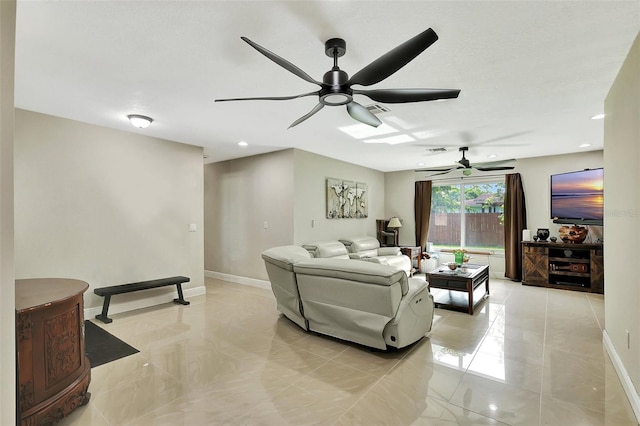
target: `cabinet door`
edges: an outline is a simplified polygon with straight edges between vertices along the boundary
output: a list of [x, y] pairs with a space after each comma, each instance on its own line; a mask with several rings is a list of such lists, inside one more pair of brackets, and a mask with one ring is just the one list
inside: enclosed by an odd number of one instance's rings
[[548, 282], [548, 255], [546, 247], [530, 245], [525, 245], [523, 248], [523, 282], [525, 283], [546, 285]]
[[597, 293], [604, 294], [604, 279], [603, 256], [603, 249], [595, 249], [591, 251], [590, 257], [591, 287], [591, 291]]

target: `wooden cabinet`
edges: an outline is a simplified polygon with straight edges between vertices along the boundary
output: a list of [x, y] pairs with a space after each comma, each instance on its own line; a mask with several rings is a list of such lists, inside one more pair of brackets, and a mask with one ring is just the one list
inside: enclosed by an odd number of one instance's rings
[[522, 242], [522, 250], [523, 284], [599, 293], [604, 293], [603, 244], [574, 244], [543, 242]]
[[67, 279], [27, 279], [16, 281], [16, 323], [17, 375], [18, 380], [17, 399], [18, 422], [22, 425], [45, 425], [57, 422], [79, 406], [87, 403], [91, 394], [87, 392], [90, 381], [90, 364], [85, 355], [83, 305], [83, 294], [89, 286], [83, 281]]

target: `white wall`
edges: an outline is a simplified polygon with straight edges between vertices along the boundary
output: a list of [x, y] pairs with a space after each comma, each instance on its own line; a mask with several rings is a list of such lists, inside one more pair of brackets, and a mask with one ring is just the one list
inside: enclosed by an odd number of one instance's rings
[[605, 101], [605, 154], [604, 158], [605, 172], [605, 254], [604, 261], [605, 283], [605, 343], [634, 409], [636, 416], [640, 421], [640, 337], [640, 281], [638, 273], [638, 245], [640, 229], [640, 198], [638, 187], [640, 176], [640, 38], [639, 34]]
[[[87, 281], [90, 287], [85, 296], [85, 309], [101, 306], [102, 298], [94, 295], [92, 288], [177, 275], [189, 276], [191, 280], [184, 289], [204, 286], [203, 231], [203, 152], [202, 148], [92, 125], [22, 110], [16, 110], [15, 157], [15, 248], [16, 278], [43, 277], [69, 277]], [[175, 293], [175, 286], [156, 290], [119, 296], [118, 302], [133, 301], [155, 295]], [[198, 232], [188, 232], [189, 224], [195, 224]]]
[[293, 149], [281, 151], [205, 165], [205, 270], [214, 272], [263, 280], [268, 279], [260, 253], [270, 247], [293, 244], [293, 192], [294, 180]]
[[14, 66], [16, 2], [12, 0], [0, 2], [0, 169], [0, 337], [3, 341], [0, 345], [0, 425], [14, 425], [16, 420], [15, 369], [15, 294], [14, 271], [14, 194], [13, 171], [14, 129]]
[[[385, 192], [384, 185], [384, 173], [374, 170], [300, 150], [295, 150], [294, 229], [294, 244], [302, 244], [313, 241], [324, 240], [333, 240], [352, 236], [365, 235], [376, 236], [376, 219], [384, 219]], [[326, 219], [326, 178], [334, 178], [366, 183], [368, 187], [369, 216], [365, 219]], [[315, 226], [311, 225], [315, 220]]]

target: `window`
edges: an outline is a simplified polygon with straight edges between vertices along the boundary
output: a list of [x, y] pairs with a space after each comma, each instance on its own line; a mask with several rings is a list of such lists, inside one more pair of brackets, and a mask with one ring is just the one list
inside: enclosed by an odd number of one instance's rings
[[433, 185], [432, 192], [430, 221], [427, 241], [434, 243], [434, 247], [441, 249], [463, 247], [471, 250], [492, 251], [504, 250], [504, 199], [505, 187], [504, 180], [493, 180], [488, 181], [480, 180], [462, 183]]

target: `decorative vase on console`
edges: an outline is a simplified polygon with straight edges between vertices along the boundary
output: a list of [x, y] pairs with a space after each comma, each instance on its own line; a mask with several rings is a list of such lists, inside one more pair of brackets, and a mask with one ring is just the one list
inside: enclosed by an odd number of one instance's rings
[[571, 226], [561, 226], [558, 231], [561, 240], [566, 243], [580, 244], [584, 242], [588, 234], [588, 228], [580, 226], [575, 225]]
[[538, 228], [537, 231], [536, 235], [538, 236], [540, 241], [547, 241], [547, 238], [548, 240], [550, 234], [549, 229], [545, 228]]

